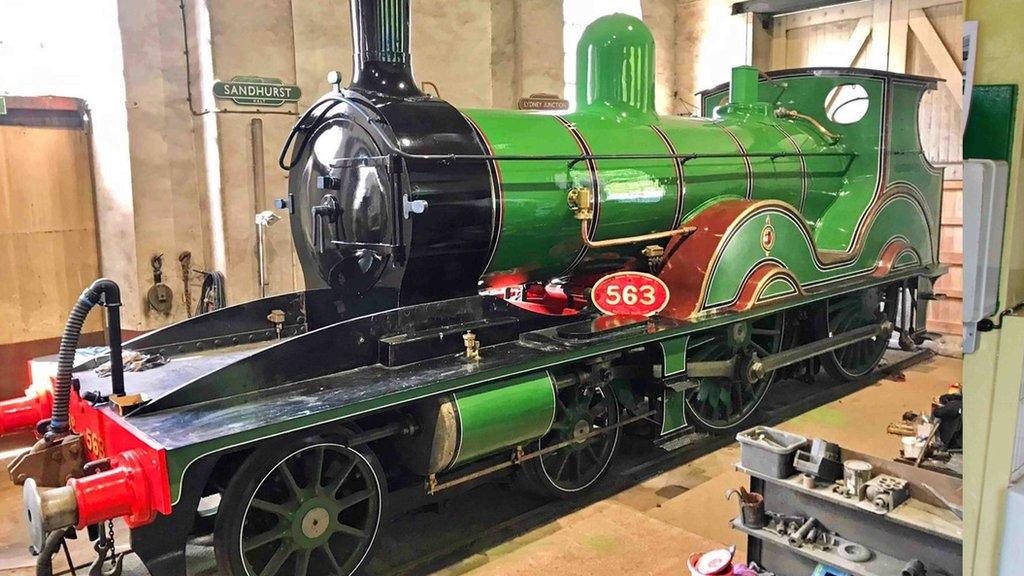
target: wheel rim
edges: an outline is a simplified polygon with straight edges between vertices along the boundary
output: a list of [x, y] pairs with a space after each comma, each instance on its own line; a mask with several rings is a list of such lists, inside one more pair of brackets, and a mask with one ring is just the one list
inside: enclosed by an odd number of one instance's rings
[[618, 424], [618, 408], [617, 403], [609, 387], [583, 388], [573, 386], [558, 391], [556, 395], [556, 417], [551, 430], [539, 443], [540, 450], [570, 440], [575, 441], [555, 451], [539, 456], [541, 470], [555, 489], [567, 492], [574, 492], [584, 489], [598, 480], [610, 463], [618, 440], [619, 429], [591, 436], [586, 436], [596, 430]]
[[[752, 384], [747, 379], [698, 378], [698, 385], [687, 395], [687, 404], [692, 415], [708, 428], [727, 429], [739, 424], [753, 413], [764, 398], [776, 374], [770, 372]], [[687, 350], [687, 362], [724, 360], [739, 354], [755, 354], [761, 358], [782, 351], [785, 328], [785, 313], [760, 318], [748, 323], [749, 335], [738, 341], [734, 338], [730, 338], [728, 332], [732, 327], [691, 337]]]
[[319, 444], [301, 449], [284, 458], [260, 481], [246, 510], [239, 539], [239, 548], [247, 574], [254, 576], [292, 575], [296, 576], [349, 575], [363, 562], [375, 536], [380, 520], [381, 491], [377, 477], [370, 463], [358, 452], [339, 444]]
[[[886, 318], [889, 312], [885, 292], [869, 290], [860, 293], [830, 298], [825, 305], [826, 328], [828, 336], [877, 323]], [[867, 340], [863, 340], [828, 353], [833, 360], [836, 367], [848, 376], [856, 378], [867, 374], [873, 370], [884, 354], [888, 345], [888, 338], [880, 336], [875, 336]]]

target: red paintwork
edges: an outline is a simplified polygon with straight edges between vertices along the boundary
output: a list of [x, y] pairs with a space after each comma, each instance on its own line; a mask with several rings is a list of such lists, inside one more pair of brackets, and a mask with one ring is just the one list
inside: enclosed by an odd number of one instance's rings
[[543, 286], [539, 284], [530, 284], [520, 289], [509, 287], [501, 295], [508, 303], [520, 308], [539, 314], [555, 316], [569, 316], [577, 314], [579, 310], [574, 307], [574, 300], [560, 287], [551, 285]]
[[594, 332], [602, 332], [647, 321], [648, 317], [641, 315], [606, 315], [594, 319], [592, 324]]
[[666, 284], [653, 275], [637, 272], [620, 272], [605, 276], [594, 284], [591, 294], [592, 299], [596, 307], [605, 314], [619, 316], [651, 316], [665, 308], [670, 298], [669, 290]]
[[79, 496], [80, 524], [84, 525], [125, 515], [129, 526], [134, 527], [151, 522], [156, 513], [171, 514], [169, 477], [166, 460], [166, 449], [136, 430], [107, 405], [97, 408], [82, 400], [77, 393], [72, 392], [70, 410], [71, 430], [82, 436], [88, 456], [94, 460], [110, 458], [111, 470], [68, 482]]
[[912, 247], [904, 241], [899, 239], [896, 239], [891, 241], [883, 250], [875, 269], [872, 274], [874, 277], [881, 277], [887, 275], [890, 271], [897, 257], [904, 251], [908, 249], [912, 249]]
[[773, 263], [762, 263], [757, 266], [749, 276], [747, 281], [741, 289], [739, 297], [730, 309], [738, 312], [748, 310], [760, 301], [763, 291], [770, 281], [780, 276], [786, 276], [791, 282], [799, 293], [799, 283], [788, 270]]
[[130, 527], [137, 527], [151, 522], [156, 516], [149, 478], [154, 465], [151, 454], [146, 454], [145, 450], [131, 450], [111, 458], [113, 467], [109, 470], [78, 479], [71, 479], [68, 483], [75, 491], [78, 508], [78, 529], [94, 524], [123, 516]]
[[31, 386], [27, 389], [23, 397], [0, 402], [0, 436], [18, 431], [34, 429], [37, 423], [49, 417], [52, 409], [52, 391], [47, 388]]
[[669, 242], [663, 258], [663, 266], [658, 277], [666, 283], [671, 291], [672, 298], [662, 315], [677, 319], [684, 320], [699, 312], [704, 298], [706, 274], [727, 230], [755, 202], [731, 199], [718, 202], [702, 211], [685, 224], [698, 228], [693, 234], [684, 238], [677, 237]]

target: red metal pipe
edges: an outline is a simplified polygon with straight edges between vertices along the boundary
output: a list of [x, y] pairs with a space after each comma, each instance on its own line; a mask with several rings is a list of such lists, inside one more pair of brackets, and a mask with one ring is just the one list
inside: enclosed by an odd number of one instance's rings
[[144, 467], [142, 458], [135, 450], [118, 454], [114, 467], [109, 470], [81, 478], [69, 480], [68, 485], [74, 490], [78, 509], [78, 522], [76, 527], [81, 529], [89, 525], [124, 516], [129, 526], [137, 526], [146, 524], [152, 521], [156, 513]]
[[26, 391], [25, 396], [0, 402], [0, 436], [19, 431], [34, 429], [37, 423], [49, 417], [52, 405], [52, 391], [42, 388], [31, 387]]

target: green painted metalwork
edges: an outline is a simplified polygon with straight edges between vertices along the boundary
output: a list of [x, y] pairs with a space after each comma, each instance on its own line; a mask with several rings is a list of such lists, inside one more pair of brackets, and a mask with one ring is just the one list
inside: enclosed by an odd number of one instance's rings
[[595, 113], [608, 118], [630, 118], [646, 121], [656, 121], [654, 102], [654, 42], [652, 34], [642, 20], [622, 14], [614, 14], [597, 19], [585, 29], [577, 46], [576, 54], [577, 106], [580, 112]]
[[963, 140], [964, 145], [963, 158], [972, 158], [1010, 161], [1013, 142], [1017, 93], [1017, 85], [1008, 84], [1004, 85], [975, 85], [972, 92], [969, 116]]
[[730, 88], [730, 104], [752, 105], [759, 102], [759, 90], [758, 86], [760, 73], [758, 69], [750, 66], [737, 66], [732, 69]]
[[452, 466], [457, 466], [515, 444], [543, 436], [549, 431], [555, 415], [555, 399], [554, 384], [549, 373], [544, 370], [497, 382], [454, 394], [460, 425], [460, 439], [458, 451]]
[[[723, 251], [716, 267], [709, 271], [706, 309], [728, 305], [736, 300], [742, 287], [735, 279], [743, 277], [760, 263], [769, 260], [778, 262], [798, 279], [802, 288], [806, 290], [828, 283], [836, 283], [855, 275], [867, 274], [874, 270], [882, 252], [893, 238], [895, 231], [913, 247], [927, 247], [931, 244], [932, 232], [921, 206], [909, 195], [893, 196], [881, 208], [858, 257], [845, 264], [828, 266], [816, 260], [813, 245], [805, 227], [793, 219], [790, 213], [780, 208], [766, 208], [747, 220], [734, 231], [731, 240]], [[771, 250], [766, 253], [760, 245], [761, 233], [769, 220], [776, 233], [776, 240]], [[924, 264], [932, 264], [932, 253], [926, 252], [918, 255]]]
[[760, 301], [768, 300], [794, 294], [797, 290], [789, 280], [782, 278], [776, 278], [768, 283], [762, 291], [760, 295]]
[[[569, 189], [583, 185], [597, 190], [598, 214], [591, 223], [594, 240], [668, 230], [723, 199], [771, 200], [734, 227], [707, 284], [708, 307], [722, 306], [736, 299], [742, 281], [754, 267], [770, 259], [790, 271], [804, 292], [781, 280], [767, 284], [760, 297], [768, 302], [749, 312], [714, 314], [657, 332], [631, 334], [508, 367], [453, 377], [430, 385], [259, 428], [167, 453], [173, 500], [179, 496], [181, 479], [192, 462], [210, 453], [440, 394], [455, 393], [466, 430], [458, 464], [546, 433], [555, 409], [548, 369], [630, 347], [665, 342], [666, 372], [685, 369], [685, 357], [670, 350], [688, 334], [774, 313], [836, 295], [924, 274], [935, 275], [941, 172], [930, 166], [921, 153], [915, 121], [918, 102], [928, 83], [858, 71], [832, 71], [827, 74], [796, 73], [758, 81], [753, 102], [747, 86], [735, 103], [725, 102], [726, 88], [706, 95], [708, 118], [658, 117], [653, 109], [653, 44], [642, 22], [617, 14], [599, 20], [585, 33], [579, 74], [581, 95], [577, 111], [563, 116], [496, 110], [463, 110], [476, 126], [491, 153], [498, 155], [665, 154], [736, 155], [729, 158], [594, 160], [588, 162], [499, 160], [491, 164], [499, 216], [499, 238], [482, 282], [485, 287], [514, 285], [619, 267], [638, 257], [642, 245], [584, 251], [578, 222], [565, 201]], [[850, 125], [829, 121], [824, 109], [834, 87], [859, 83], [869, 95], [867, 115]], [[869, 274], [891, 241], [907, 242], [909, 251], [897, 254], [899, 271], [880, 278]], [[835, 145], [805, 118], [776, 116], [778, 107], [808, 115], [840, 138]], [[758, 239], [769, 217], [777, 238], [766, 252]], [[810, 156], [739, 157], [745, 153], [802, 153]], [[820, 258], [822, 250], [849, 254], [846, 259]], [[813, 156], [822, 152], [842, 152], [847, 156]], [[879, 170], [888, 161], [890, 171]]]
[[683, 337], [669, 339], [662, 341], [660, 345], [663, 355], [663, 375], [667, 377], [684, 372], [686, 368], [686, 349], [689, 336], [681, 336]]
[[571, 364], [612, 352], [629, 349], [719, 327], [736, 322], [777, 313], [786, 309], [804, 306], [843, 292], [851, 292], [919, 276], [923, 273], [934, 275], [941, 274], [941, 269], [914, 267], [882, 278], [870, 277], [857, 278], [843, 283], [834, 290], [793, 297], [780, 302], [772, 302], [751, 311], [726, 315], [712, 315], [699, 322], [687, 323], [675, 328], [649, 333], [641, 333], [605, 341], [569, 352], [545, 356], [504, 369], [488, 371], [444, 380], [432, 385], [390, 395], [368, 399], [330, 411], [253, 428], [245, 433], [222, 437], [214, 441], [186, 446], [167, 453], [171, 501], [176, 504], [181, 494], [182, 481], [191, 464], [204, 456], [225, 450], [244, 446], [269, 438], [342, 420], [381, 409], [438, 395]]
[[684, 428], [687, 424], [685, 413], [686, 393], [667, 387], [663, 389], [662, 408], [662, 420], [660, 434], [666, 435]]
[[[815, 76], [804, 73], [763, 81], [755, 68], [743, 67], [736, 69], [735, 103], [726, 102], [724, 91], [706, 96], [724, 103], [711, 109], [711, 118], [658, 117], [653, 111], [653, 42], [641, 21], [623, 14], [601, 18], [585, 32], [578, 51], [578, 110], [563, 117], [506, 111], [464, 110], [465, 114], [477, 124], [494, 154], [727, 154], [736, 158], [605, 160], [576, 163], [570, 171], [567, 162], [496, 162], [497, 197], [502, 209], [500, 237], [484, 279], [485, 285], [502, 286], [563, 276], [604, 273], [635, 261], [642, 246], [633, 245], [601, 250], [583, 250], [578, 223], [562, 200], [572, 187], [584, 186], [597, 191], [597, 213], [591, 223], [592, 239], [599, 240], [668, 230], [686, 221], [709, 204], [727, 198], [783, 201], [801, 215], [818, 250], [856, 252], [865, 239], [870, 209], [893, 183], [881, 171], [883, 149], [903, 181], [923, 195], [922, 203], [931, 219], [937, 221], [940, 198], [933, 193], [942, 173], [929, 165], [922, 155], [915, 122], [888, 122], [896, 110], [915, 115], [919, 98], [928, 85], [919, 81], [899, 82], [855, 70]], [[867, 92], [868, 106], [863, 118], [848, 125], [831, 122], [825, 112], [837, 88], [854, 83]], [[785, 108], [812, 117], [840, 139], [834, 144], [808, 120], [798, 117], [778, 117], [774, 111]], [[814, 156], [821, 153], [842, 153], [846, 156]], [[761, 157], [757, 154], [783, 154], [775, 157]]]

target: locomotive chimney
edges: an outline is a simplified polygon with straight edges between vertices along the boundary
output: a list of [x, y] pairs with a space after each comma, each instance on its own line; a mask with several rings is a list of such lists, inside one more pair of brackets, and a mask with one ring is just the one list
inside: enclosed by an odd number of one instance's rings
[[410, 51], [410, 0], [351, 0], [354, 53], [354, 72], [351, 88], [358, 89], [398, 98], [423, 96], [412, 75]]

